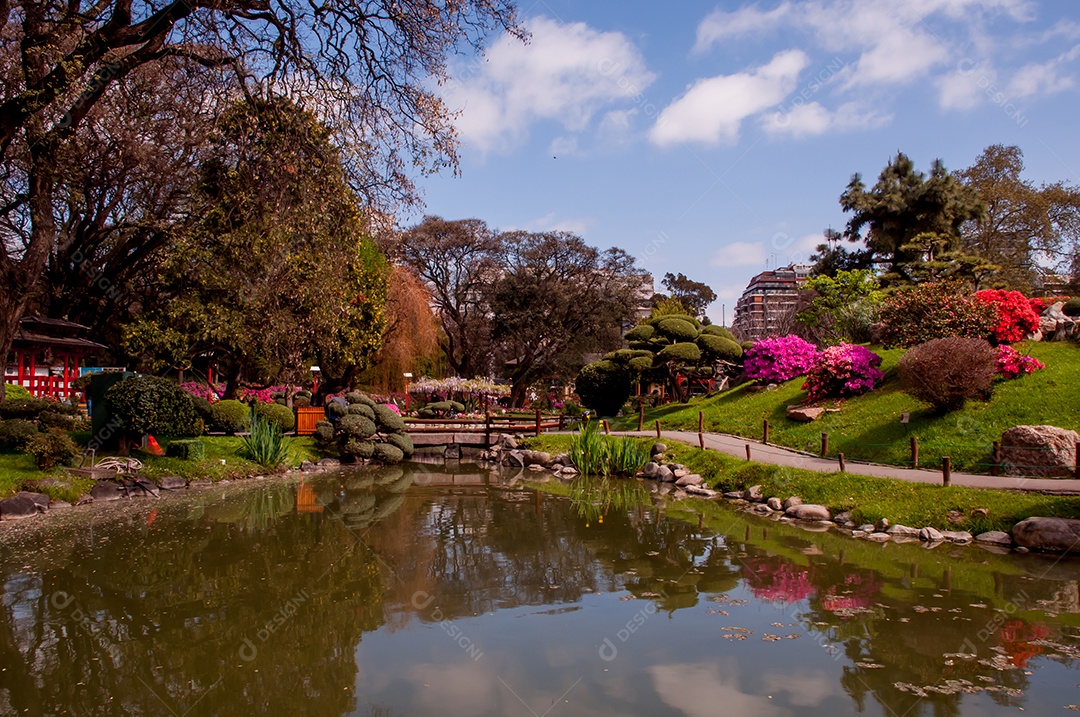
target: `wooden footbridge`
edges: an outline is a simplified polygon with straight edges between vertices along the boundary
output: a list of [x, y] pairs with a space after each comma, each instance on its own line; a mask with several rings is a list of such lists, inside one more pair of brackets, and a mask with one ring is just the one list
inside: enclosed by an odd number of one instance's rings
[[514, 414], [503, 416], [487, 415], [483, 418], [461, 418], [427, 419], [405, 418], [407, 432], [416, 446], [457, 445], [490, 448], [500, 434], [530, 433], [538, 436], [545, 431], [565, 429], [575, 419], [562, 415], [543, 415], [539, 410], [533, 414]]

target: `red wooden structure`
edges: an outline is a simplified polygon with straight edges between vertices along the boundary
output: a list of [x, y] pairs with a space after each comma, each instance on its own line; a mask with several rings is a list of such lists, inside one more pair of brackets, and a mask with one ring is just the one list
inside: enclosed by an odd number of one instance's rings
[[8, 363], [3, 380], [26, 387], [33, 396], [69, 400], [75, 392], [71, 385], [79, 375], [79, 363], [88, 354], [108, 347], [82, 337], [88, 331], [87, 327], [68, 321], [35, 317], [23, 317], [12, 344], [13, 364]]

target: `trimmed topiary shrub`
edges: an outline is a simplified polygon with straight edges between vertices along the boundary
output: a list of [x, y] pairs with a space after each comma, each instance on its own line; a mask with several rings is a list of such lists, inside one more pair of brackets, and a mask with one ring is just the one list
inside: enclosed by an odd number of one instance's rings
[[666, 317], [657, 324], [657, 329], [665, 335], [676, 341], [693, 341], [701, 331], [693, 324], [679, 317]]
[[575, 389], [583, 405], [600, 416], [614, 416], [630, 396], [632, 388], [632, 379], [629, 371], [613, 362], [604, 360], [588, 364], [581, 369], [575, 381]]
[[763, 384], [783, 382], [807, 373], [813, 365], [818, 351], [814, 345], [795, 335], [787, 335], [780, 337], [771, 337], [758, 342], [745, 352], [744, 367], [746, 378]]
[[315, 432], [316, 440], [325, 443], [333, 443], [335, 430], [332, 423], [328, 421], [317, 421], [315, 427]]
[[410, 458], [414, 454], [415, 448], [411, 439], [407, 434], [399, 433], [391, 434], [386, 437], [386, 442], [398, 448], [403, 453], [405, 458]]
[[657, 354], [657, 358], [662, 361], [679, 361], [691, 363], [695, 363], [701, 360], [701, 350], [696, 344], [688, 342], [673, 344], [664, 348]]
[[170, 441], [166, 448], [165, 455], [171, 457], [192, 461], [197, 461], [205, 459], [206, 453], [206, 449], [205, 445], [201, 440], [195, 439], [183, 439]]
[[651, 354], [647, 356], [638, 356], [631, 359], [627, 362], [627, 365], [630, 370], [638, 373], [646, 371], [652, 368], [654, 359]]
[[1074, 317], [1080, 317], [1080, 298], [1074, 298], [1064, 303], [1062, 310], [1067, 316]]
[[718, 336], [724, 338], [735, 341], [735, 337], [727, 328], [714, 324], [709, 324], [711, 325], [704, 326], [701, 331], [702, 334]]
[[11, 383], [5, 383], [5, 400], [27, 399], [32, 398], [32, 395], [28, 389], [20, 385]]
[[632, 329], [625, 335], [625, 339], [629, 342], [647, 342], [653, 337], [656, 331], [655, 327], [649, 324], [640, 324]]
[[294, 407], [299, 408], [305, 408], [310, 407], [311, 403], [311, 399], [309, 397], [301, 396], [295, 396], [293, 401]]
[[354, 438], [365, 439], [370, 437], [376, 433], [376, 423], [363, 416], [355, 414], [349, 414], [342, 418], [340, 424], [340, 428], [345, 435]]
[[166, 378], [153, 376], [139, 376], [125, 379], [109, 388], [104, 395], [114, 416], [120, 420], [122, 429], [134, 435], [153, 433], [169, 436], [188, 436], [196, 434], [198, 417], [191, 395], [179, 387], [177, 383]]
[[754, 346], [756, 342], [750, 341], [743, 341], [740, 345], [744, 353]]
[[257, 403], [254, 408], [255, 414], [275, 424], [284, 432], [292, 431], [295, 426], [295, 416], [292, 410], [286, 406], [276, 403]]
[[34, 456], [38, 468], [45, 470], [51, 470], [58, 465], [71, 465], [83, 452], [68, 434], [59, 429], [52, 429], [44, 433], [38, 433], [28, 440], [25, 447], [26, 452]]
[[839, 398], [860, 395], [873, 389], [876, 383], [883, 378], [883, 373], [877, 368], [881, 363], [881, 357], [862, 346], [844, 343], [826, 348], [818, 353], [803, 388], [807, 390], [810, 400], [814, 401], [826, 398]]
[[742, 359], [743, 351], [739, 344], [732, 340], [719, 335], [702, 332], [697, 338], [696, 343], [708, 357], [736, 363]]
[[997, 322], [992, 331], [992, 337], [999, 344], [1016, 343], [1039, 330], [1039, 315], [1032, 306], [1030, 300], [1017, 291], [991, 290], [978, 291], [975, 296], [979, 301], [993, 305], [996, 310]]
[[21, 419], [7, 419], [0, 422], [0, 450], [22, 450], [28, 441], [38, 433], [38, 428], [33, 422]]
[[390, 464], [402, 462], [404, 456], [402, 450], [396, 446], [389, 443], [379, 443], [374, 445], [373, 457], [377, 460]]
[[245, 403], [234, 400], [222, 400], [212, 405], [211, 416], [211, 424], [216, 430], [231, 434], [248, 430], [250, 423], [251, 408]]
[[352, 405], [361, 403], [365, 395], [358, 391], [352, 391], [347, 393], [344, 397], [348, 404]]
[[325, 409], [327, 416], [334, 418], [339, 418], [346, 415], [347, 411], [348, 405], [343, 405], [340, 401], [332, 400], [326, 404]]
[[348, 407], [348, 414], [361, 415], [375, 422], [375, 414], [373, 408], [365, 404], [353, 404]]
[[397, 433], [405, 431], [406, 426], [404, 421], [400, 415], [394, 410], [388, 406], [382, 405], [375, 405], [372, 409], [375, 414], [375, 421], [378, 426], [386, 431]]
[[192, 402], [198, 417], [203, 420], [205, 425], [210, 425], [212, 422], [212, 404], [205, 398], [193, 396], [192, 398]]
[[375, 449], [375, 445], [373, 442], [354, 438], [348, 438], [345, 442], [342, 448], [342, 454], [352, 456], [362, 459], [368, 459], [373, 457]]
[[899, 363], [900, 378], [907, 393], [930, 404], [941, 413], [961, 408], [968, 399], [985, 398], [989, 393], [997, 368], [997, 357], [994, 348], [984, 339], [952, 337], [932, 340], [914, 347], [904, 354]]
[[898, 291], [886, 300], [881, 312], [881, 338], [884, 345], [908, 347], [935, 339], [952, 337], [973, 338], [984, 338], [991, 336], [998, 322], [997, 307], [967, 294], [963, 285], [953, 282], [938, 282], [918, 285]]
[[648, 320], [649, 324], [659, 328], [660, 324], [671, 319], [677, 319], [690, 324], [700, 332], [701, 326], [700, 321], [694, 317], [684, 314], [666, 314], [653, 317]]
[[55, 403], [45, 399], [40, 399], [32, 398], [22, 398], [8, 399], [0, 404], [0, 419], [13, 419], [36, 420], [41, 413], [53, 407]]

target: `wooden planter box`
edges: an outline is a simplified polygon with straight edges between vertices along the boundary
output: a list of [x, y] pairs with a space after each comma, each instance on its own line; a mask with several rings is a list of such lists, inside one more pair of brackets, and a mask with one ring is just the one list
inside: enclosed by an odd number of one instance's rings
[[301, 407], [296, 409], [296, 431], [297, 435], [311, 435], [315, 433], [317, 422], [325, 419], [325, 412], [323, 408], [319, 407]]

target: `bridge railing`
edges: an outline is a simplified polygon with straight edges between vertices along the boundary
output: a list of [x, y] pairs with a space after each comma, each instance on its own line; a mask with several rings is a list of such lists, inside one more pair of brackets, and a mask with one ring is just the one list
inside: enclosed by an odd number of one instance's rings
[[485, 442], [490, 446], [492, 434], [507, 433], [532, 433], [537, 436], [547, 430], [563, 430], [577, 419], [562, 414], [544, 415], [540, 410], [531, 415], [525, 414], [502, 416], [487, 415], [483, 418], [454, 418], [434, 419], [404, 418], [407, 432], [412, 434], [431, 433], [468, 433], [485, 434]]

